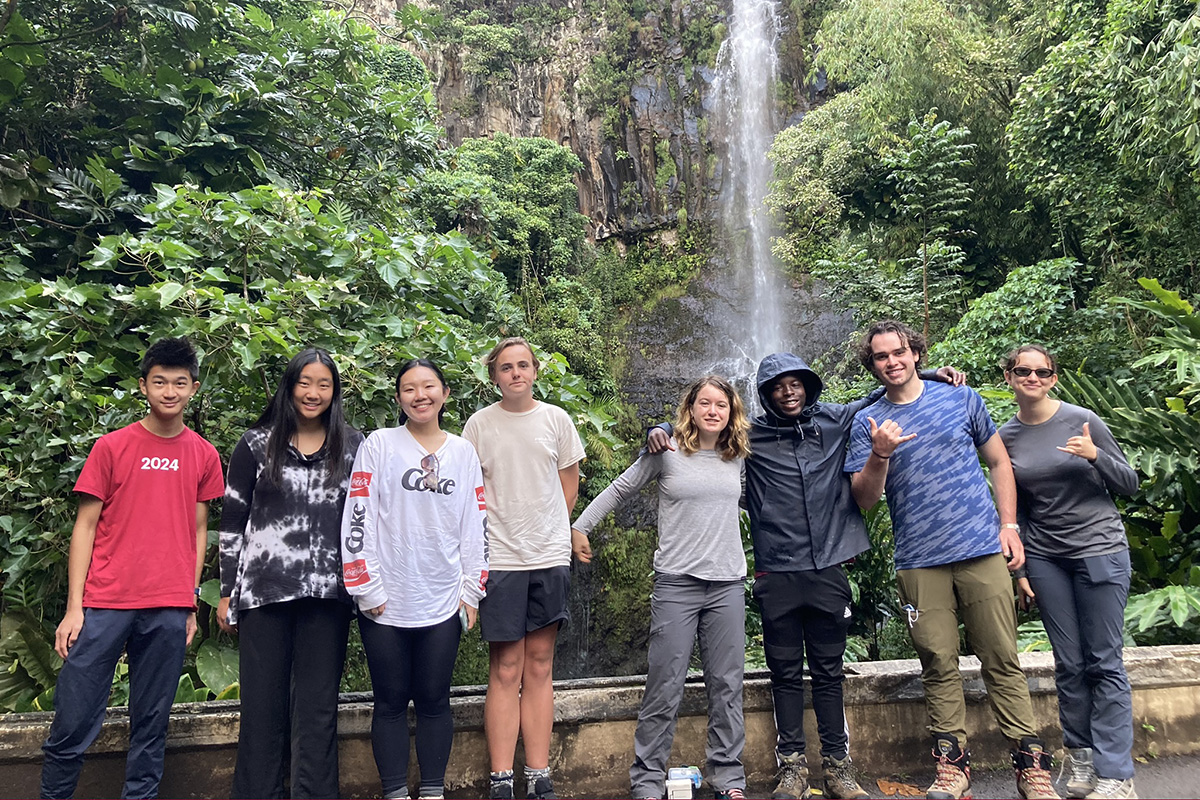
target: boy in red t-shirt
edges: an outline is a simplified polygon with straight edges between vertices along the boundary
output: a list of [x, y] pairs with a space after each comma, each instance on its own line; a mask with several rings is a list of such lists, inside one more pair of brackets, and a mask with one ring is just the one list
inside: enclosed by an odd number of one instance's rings
[[55, 649], [65, 660], [56, 688], [54, 722], [43, 746], [42, 798], [70, 798], [76, 789], [86, 750], [101, 730], [115, 666], [123, 650], [127, 653], [130, 679], [130, 741], [123, 798], [156, 798], [162, 773], [169, 713], [177, 688], [185, 651], [196, 631], [195, 600], [207, 545], [208, 502], [223, 495], [221, 463], [216, 448], [183, 424], [184, 409], [199, 387], [197, 358], [190, 342], [182, 338], [159, 340], [148, 349], [142, 361], [139, 388], [150, 404], [149, 414], [140, 421], [101, 437], [94, 446], [75, 486], [80, 502], [69, 551], [69, 595], [66, 613], [56, 632]]

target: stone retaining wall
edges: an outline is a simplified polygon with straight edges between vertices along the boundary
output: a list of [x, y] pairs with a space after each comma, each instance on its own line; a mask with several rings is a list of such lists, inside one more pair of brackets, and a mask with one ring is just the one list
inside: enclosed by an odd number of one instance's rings
[[[556, 682], [556, 718], [551, 757], [557, 785], [566, 797], [608, 797], [626, 794], [635, 722], [642, 691], [641, 676]], [[855, 759], [874, 776], [928, 771], [928, 741], [918, 661], [910, 660], [847, 665], [846, 706]], [[1200, 646], [1127, 648], [1124, 659], [1134, 688], [1135, 755], [1146, 756], [1200, 752]], [[177, 706], [172, 716], [162, 797], [225, 797], [230, 786], [237, 742], [238, 702], [215, 702]], [[40, 778], [40, 747], [50, 725], [49, 713], [0, 716], [0, 798], [36, 797]], [[487, 772], [486, 745], [482, 730], [483, 687], [459, 687], [452, 695], [456, 732], [446, 786], [456, 796], [480, 796]], [[339, 716], [342, 791], [345, 797], [377, 797], [379, 788], [369, 740], [371, 705], [369, 695], [344, 695]], [[127, 710], [111, 709], [99, 738], [89, 753], [77, 797], [116, 797], [121, 791], [127, 732]], [[773, 750], [775, 735], [769, 686], [765, 672], [747, 673], [745, 692], [747, 739], [745, 762], [751, 783], [766, 783], [775, 769]], [[988, 707], [976, 658], [962, 658], [974, 763], [982, 765], [1006, 762], [1008, 752]], [[706, 718], [703, 685], [697, 676], [688, 682], [671, 763], [702, 765]], [[1060, 746], [1051, 654], [1022, 654], [1040, 727], [1050, 747]], [[811, 756], [816, 758], [816, 728], [810, 709], [807, 722]]]

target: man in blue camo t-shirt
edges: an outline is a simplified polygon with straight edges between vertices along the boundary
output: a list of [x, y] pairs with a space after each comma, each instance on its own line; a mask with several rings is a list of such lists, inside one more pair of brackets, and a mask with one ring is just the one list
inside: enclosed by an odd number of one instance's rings
[[[938, 774], [926, 793], [927, 798], [959, 798], [969, 794], [970, 778], [966, 731], [966, 708], [959, 665], [958, 615], [962, 619], [1002, 732], [1011, 740], [1019, 797], [1056, 798], [1049, 771], [1050, 760], [1036, 731], [1028, 686], [1017, 655], [1014, 595], [1009, 570], [1021, 567], [1025, 558], [1016, 523], [1016, 489], [1009, 457], [980, 396], [970, 388], [922, 382], [916, 371], [925, 354], [925, 339], [903, 323], [887, 320], [869, 327], [859, 351], [861, 361], [885, 386], [886, 396], [856, 414], [844, 471], [851, 473], [853, 496], [862, 509], [872, 508], [885, 492], [893, 524], [898, 587], [920, 661]], [[995, 505], [978, 456], [987, 462], [995, 490]]]

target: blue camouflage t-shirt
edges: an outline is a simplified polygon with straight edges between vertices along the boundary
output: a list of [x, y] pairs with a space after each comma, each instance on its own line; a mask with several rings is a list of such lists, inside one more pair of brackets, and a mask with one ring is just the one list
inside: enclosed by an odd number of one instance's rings
[[897, 405], [884, 398], [858, 412], [854, 418], [845, 472], [861, 472], [871, 451], [869, 416], [881, 424], [888, 418], [900, 425], [904, 434], [917, 433], [917, 438], [900, 445], [891, 457], [884, 491], [892, 519], [895, 544], [895, 565], [898, 570], [936, 566], [1001, 552], [999, 537], [999, 518], [976, 450], [997, 433], [980, 395], [968, 387], [955, 387], [942, 383], [922, 382], [923, 392], [917, 400], [905, 405]]

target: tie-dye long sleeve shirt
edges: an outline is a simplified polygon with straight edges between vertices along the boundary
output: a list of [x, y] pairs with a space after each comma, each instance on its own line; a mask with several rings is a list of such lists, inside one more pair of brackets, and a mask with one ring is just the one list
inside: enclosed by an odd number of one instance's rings
[[222, 597], [231, 597], [230, 616], [235, 623], [237, 611], [304, 598], [350, 600], [341, 581], [340, 531], [342, 512], [350, 480], [350, 469], [363, 437], [358, 431], [347, 428], [345, 478], [334, 486], [328, 480], [328, 457], [324, 448], [307, 457], [289, 446], [278, 486], [265, 475], [268, 429], [255, 428], [245, 433], [231, 454], [220, 526], [220, 573]]

